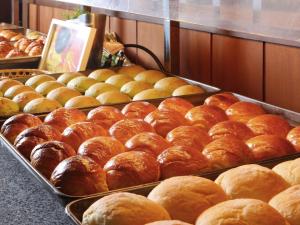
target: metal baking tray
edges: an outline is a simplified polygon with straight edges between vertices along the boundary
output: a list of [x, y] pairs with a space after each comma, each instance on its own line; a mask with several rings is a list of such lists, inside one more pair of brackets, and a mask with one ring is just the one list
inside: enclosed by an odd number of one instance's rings
[[[149, 184], [134, 187], [121, 189], [116, 191], [112, 191], [104, 193], [101, 193], [97, 195], [83, 198], [73, 201], [68, 204], [65, 209], [66, 214], [70, 217], [75, 224], [81, 225], [82, 218], [83, 214], [93, 203], [101, 198], [110, 194], [122, 191], [123, 192], [129, 192], [145, 196], [146, 196], [161, 182], [157, 182]], [[300, 157], [300, 152], [295, 154], [274, 159], [262, 161], [255, 163], [269, 168], [273, 168], [276, 165], [284, 161], [292, 160]], [[220, 174], [226, 171], [231, 168], [225, 168], [227, 169], [218, 170], [213, 172], [207, 173], [202, 174], [201, 176], [211, 180], [215, 180]]]

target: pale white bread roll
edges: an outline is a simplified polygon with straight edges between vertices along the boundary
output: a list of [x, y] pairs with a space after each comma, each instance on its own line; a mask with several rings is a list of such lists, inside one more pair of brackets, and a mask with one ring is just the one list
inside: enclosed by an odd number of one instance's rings
[[190, 225], [192, 224], [188, 223], [178, 220], [164, 220], [162, 221], [158, 221], [150, 223], [145, 224], [147, 225]]
[[254, 199], [234, 199], [236, 200], [231, 200], [220, 203], [210, 208], [200, 215], [197, 220], [196, 225], [290, 225], [276, 210], [266, 203], [260, 200]]
[[291, 185], [296, 185], [300, 184], [300, 158], [294, 160], [283, 162], [275, 166], [272, 170], [276, 173], [278, 174], [284, 179]]
[[274, 196], [280, 192], [284, 190], [290, 186], [286, 181], [272, 170], [262, 166], [254, 164], [250, 164], [237, 167], [229, 170], [223, 173], [217, 178], [215, 182], [222, 187], [225, 192], [229, 197], [233, 199], [242, 198], [247, 198], [258, 199], [267, 202]]
[[119, 193], [115, 193], [104, 197], [100, 199], [93, 204], [84, 212], [83, 216], [82, 225], [144, 225], [144, 224], [160, 220], [169, 220], [170, 217], [167, 211], [161, 206], [149, 200], [145, 196], [138, 195], [131, 193], [121, 192]]
[[227, 200], [227, 197], [223, 190], [216, 184], [212, 181], [204, 178], [193, 176], [179, 176], [167, 179], [159, 184], [159, 185], [152, 190], [147, 198], [159, 204], [165, 208], [169, 213], [172, 219], [179, 220], [189, 223], [194, 223], [199, 215], [205, 210], [210, 207], [220, 202]]

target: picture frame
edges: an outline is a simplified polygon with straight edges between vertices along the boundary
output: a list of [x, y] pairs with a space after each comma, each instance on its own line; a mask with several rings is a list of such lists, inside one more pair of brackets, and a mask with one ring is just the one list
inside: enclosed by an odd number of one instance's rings
[[67, 72], [71, 72], [82, 71], [86, 70], [88, 62], [92, 49], [96, 34], [96, 29], [94, 28], [88, 27], [82, 24], [78, 24], [68, 21], [64, 21], [56, 19], [52, 19], [46, 42], [42, 54], [41, 60], [39, 65], [39, 69], [48, 71], [56, 73]]

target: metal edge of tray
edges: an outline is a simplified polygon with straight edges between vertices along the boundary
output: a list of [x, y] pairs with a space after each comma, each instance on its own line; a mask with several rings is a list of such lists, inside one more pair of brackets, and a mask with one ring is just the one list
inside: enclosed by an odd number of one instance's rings
[[[153, 188], [157, 186], [161, 181], [157, 182], [125, 189], [115, 191], [108, 193], [101, 193], [97, 195], [83, 198], [75, 200], [67, 204], [65, 208], [65, 212], [76, 225], [81, 225], [81, 221], [83, 213], [89, 206], [99, 199], [110, 194], [122, 191], [124, 191], [147, 196]], [[271, 168], [280, 163], [284, 161], [292, 160], [300, 157], [300, 152], [295, 154], [289, 155], [277, 158], [266, 160], [261, 161], [254, 163], [266, 167]], [[229, 167], [231, 168], [222, 169], [211, 172], [200, 174], [194, 174], [197, 176], [203, 177], [211, 180], [215, 180], [220, 174], [234, 167]]]
[[8, 58], [8, 59], [6, 58], [0, 59], [0, 66], [3, 65], [7, 66], [7, 64], [19, 64], [28, 63], [37, 62], [41, 59], [41, 55], [37, 55], [39, 56], [30, 56], [18, 57]]

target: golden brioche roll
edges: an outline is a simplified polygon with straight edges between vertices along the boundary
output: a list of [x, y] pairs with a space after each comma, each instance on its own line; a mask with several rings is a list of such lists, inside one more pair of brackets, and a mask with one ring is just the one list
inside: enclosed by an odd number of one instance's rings
[[296, 185], [287, 189], [273, 197], [270, 201], [269, 204], [274, 208], [288, 221], [290, 225], [300, 225], [300, 185]]
[[85, 76], [84, 74], [77, 72], [68, 72], [64, 73], [57, 78], [57, 81], [65, 85], [67, 85], [68, 82], [77, 77], [84, 76]]
[[190, 175], [197, 174], [208, 171], [210, 167], [209, 162], [202, 154], [198, 149], [188, 147], [178, 146], [173, 146], [166, 149], [160, 154], [158, 155], [157, 160], [160, 165], [161, 173], [161, 178], [164, 179], [176, 176]]
[[227, 225], [268, 225], [272, 224], [281, 225], [289, 225], [285, 219], [276, 210], [266, 203], [262, 201], [255, 199], [237, 199], [233, 200], [229, 200], [218, 204], [210, 208], [200, 215], [197, 220], [195, 224], [198, 225], [214, 225], [218, 224]]
[[164, 100], [159, 104], [158, 109], [161, 110], [172, 110], [176, 111], [180, 113], [184, 116], [188, 111], [194, 107], [193, 104], [186, 100], [182, 98], [175, 97], [171, 97]]
[[246, 123], [251, 119], [259, 115], [265, 114], [267, 112], [259, 105], [254, 103], [248, 102], [236, 102], [229, 107], [227, 108], [226, 113], [229, 119], [241, 122]]
[[159, 89], [166, 91], [170, 93], [174, 93], [172, 92], [179, 87], [189, 84], [187, 82], [182, 79], [175, 77], [167, 77], [160, 80], [155, 83], [154, 88]]
[[11, 99], [13, 99], [17, 94], [28, 91], [34, 91], [34, 89], [28, 86], [26, 86], [22, 84], [18, 85], [15, 85], [7, 89], [4, 94], [4, 97]]
[[167, 76], [163, 73], [159, 71], [155, 70], [146, 70], [137, 74], [134, 78], [137, 81], [141, 81], [149, 83], [152, 85], [153, 85], [158, 81], [166, 77]]
[[18, 135], [24, 130], [28, 128], [37, 126], [42, 124], [42, 122], [38, 117], [31, 114], [22, 113], [11, 117], [4, 122], [1, 128], [1, 132], [3, 136], [7, 139], [13, 144], [17, 135]]
[[37, 86], [47, 81], [55, 81], [55, 78], [51, 76], [42, 74], [43, 75], [36, 75], [28, 79], [25, 83], [26, 86], [29, 86], [35, 89]]
[[135, 101], [144, 100], [156, 99], [161, 98], [165, 98], [170, 97], [170, 94], [168, 92], [161, 90], [153, 88], [154, 89], [148, 89], [140, 92], [133, 97], [134, 102]]
[[199, 127], [193, 126], [179, 126], [168, 133], [166, 137], [167, 141], [169, 142], [173, 145], [178, 146], [189, 147], [194, 148], [200, 151], [210, 142], [211, 142], [211, 138], [209, 136], [206, 131]]
[[250, 164], [237, 167], [226, 171], [219, 175], [215, 182], [222, 187], [226, 194], [232, 199], [243, 198], [247, 198], [258, 199], [267, 202], [275, 195], [289, 187], [289, 184], [280, 176], [270, 169], [259, 165], [254, 164]]
[[266, 134], [277, 135], [282, 137], [285, 138], [290, 130], [291, 130], [291, 126], [289, 124], [285, 119], [280, 116], [276, 115], [266, 114], [265, 115], [261, 115], [254, 118], [248, 121], [247, 126], [253, 131], [255, 135], [261, 135]]
[[227, 197], [223, 190], [216, 184], [212, 181], [205, 178], [198, 177], [194, 176], [179, 176], [177, 177], [170, 178], [162, 182], [152, 190], [147, 198], [159, 204], [165, 208], [170, 215], [172, 219], [176, 219], [193, 224], [196, 220], [199, 214], [200, 214], [207, 209], [220, 202], [227, 200]]
[[115, 124], [111, 126], [109, 130], [109, 134], [120, 141], [124, 144], [131, 138], [135, 135], [144, 132], [154, 132], [154, 130], [151, 126], [151, 125], [140, 119], [124, 119], [115, 123]]
[[39, 93], [43, 95], [44, 96], [45, 96], [51, 91], [60, 87], [64, 87], [64, 85], [56, 81], [48, 81], [46, 82], [45, 82], [37, 86], [35, 90]]
[[99, 136], [100, 137], [95, 137], [87, 140], [81, 144], [78, 150], [78, 154], [80, 155], [87, 156], [92, 159], [97, 163], [103, 168], [107, 161], [109, 160], [114, 156], [119, 154], [123, 152], [125, 152], [125, 148], [123, 144], [119, 141], [116, 139], [111, 137]]
[[0, 34], [0, 36], [5, 38], [8, 39], [8, 40], [17, 35], [17, 33], [11, 30], [2, 30]]
[[67, 87], [68, 87], [75, 90], [79, 91], [81, 93], [85, 93], [86, 90], [90, 87], [98, 82], [94, 79], [84, 76], [79, 76], [81, 77], [76, 77], [67, 83]]
[[225, 111], [228, 108], [233, 104], [240, 101], [239, 100], [239, 99], [232, 94], [233, 93], [227, 92], [223, 92], [225, 93], [219, 93], [211, 96], [205, 99], [205, 100], [204, 104], [218, 107]]
[[253, 154], [255, 160], [262, 160], [269, 159], [295, 153], [295, 150], [291, 143], [285, 139], [281, 137], [274, 135], [259, 135], [248, 140], [246, 143], [251, 150]]
[[191, 109], [187, 112], [185, 116], [192, 124], [200, 127], [206, 130], [208, 130], [214, 125], [218, 123], [223, 121], [228, 120], [228, 118], [223, 110], [215, 106], [201, 105], [202, 106], [197, 106]]
[[125, 105], [121, 112], [126, 118], [137, 119], [143, 119], [150, 113], [156, 110], [156, 108], [153, 104], [146, 102], [142, 101], [138, 101], [136, 102], [132, 102]]
[[149, 153], [156, 157], [163, 151], [171, 146], [164, 138], [159, 135], [155, 133], [147, 132], [144, 132], [137, 134], [128, 140], [125, 145], [128, 151], [140, 151]]
[[211, 164], [212, 168], [219, 169], [231, 167], [250, 162], [253, 160], [253, 155], [251, 151], [246, 144], [242, 141], [233, 136], [227, 136], [214, 140], [204, 147], [202, 153], [207, 157]]
[[122, 86], [129, 82], [133, 80], [130, 76], [122, 74], [116, 74], [108, 78], [105, 82], [105, 83], [110, 84], [120, 89], [121, 89]]
[[60, 141], [61, 139], [61, 135], [59, 131], [47, 125], [42, 124], [40, 125], [23, 130], [16, 138], [14, 144], [15, 148], [25, 157], [29, 160], [32, 149], [37, 145], [43, 143], [47, 141], [55, 140]]
[[275, 166], [272, 170], [276, 173], [280, 175], [285, 181], [291, 185], [296, 185], [300, 184], [300, 160], [298, 157], [298, 159], [287, 161], [281, 163]]
[[300, 126], [296, 127], [292, 129], [291, 129], [287, 136], [287, 140], [289, 140], [291, 144], [292, 143], [294, 147], [297, 152], [300, 152]]
[[79, 122], [74, 124], [73, 124], [68, 127], [63, 131], [62, 136], [62, 141], [68, 144], [73, 147], [76, 152], [81, 144], [85, 141], [91, 138], [98, 136], [107, 136], [107, 132], [104, 128], [99, 125], [95, 123], [89, 122]]
[[123, 85], [120, 90], [121, 90], [121, 92], [126, 94], [133, 98], [136, 94], [140, 93], [141, 91], [153, 88], [154, 87], [150, 84], [145, 82], [139, 81], [130, 81]]
[[85, 93], [86, 96], [90, 96], [95, 98], [101, 94], [109, 91], [118, 91], [120, 90], [116, 87], [110, 84], [104, 83], [97, 83], [93, 85], [88, 88]]
[[77, 96], [70, 99], [65, 103], [64, 107], [67, 108], [83, 108], [96, 107], [100, 105], [100, 102], [96, 99], [92, 97], [88, 96]]
[[58, 102], [56, 100], [52, 100], [45, 98], [38, 98], [33, 100], [32, 100], [26, 104], [23, 110], [26, 113], [34, 113], [32, 114], [39, 113], [45, 113], [50, 112], [54, 110], [62, 107], [62, 105]]
[[18, 104], [13, 101], [9, 99], [4, 97], [0, 97], [0, 117], [4, 117], [11, 116], [18, 113], [19, 112], [19, 108]]
[[251, 131], [249, 127], [248, 127], [243, 123], [236, 121], [225, 121], [218, 123], [211, 128], [208, 133], [212, 138], [213, 140], [226, 136], [234, 136], [241, 140], [246, 141], [251, 138], [255, 136], [253, 132]]
[[154, 157], [150, 154], [145, 152], [133, 151], [121, 153], [113, 157], [105, 164], [104, 169], [106, 173], [106, 177], [108, 186], [110, 190], [122, 188], [144, 184], [158, 181], [160, 177], [160, 170], [159, 165]]
[[190, 85], [185, 85], [181, 86], [177, 88], [173, 91], [172, 96], [182, 96], [186, 95], [201, 94], [206, 92], [205, 90], [198, 86]]
[[131, 101], [131, 98], [127, 95], [118, 91], [109, 91], [104, 93], [103, 93], [98, 96], [97, 99], [101, 104], [115, 104], [126, 103]]
[[34, 91], [27, 91], [17, 94], [12, 100], [16, 103], [17, 103], [21, 111], [23, 111], [23, 110], [26, 105], [26, 104], [35, 99], [42, 98], [44, 97], [40, 94]]
[[145, 70], [142, 66], [138, 65], [131, 65], [129, 66], [125, 66], [120, 68], [118, 71], [119, 74], [124, 74], [129, 76], [133, 78], [135, 78], [135, 76], [141, 72], [145, 71]]
[[112, 70], [108, 69], [98, 69], [100, 70], [96, 70], [89, 74], [88, 77], [96, 80], [100, 82], [104, 82], [105, 81], [110, 77], [116, 74], [116, 72]]
[[65, 131], [64, 130], [64, 129], [73, 124], [84, 121], [86, 118], [86, 114], [83, 112], [77, 109], [72, 109], [60, 108], [53, 111], [46, 116], [44, 120], [44, 123], [53, 127], [57, 129], [61, 132]]
[[48, 179], [50, 179], [52, 172], [61, 161], [72, 156], [76, 155], [76, 153], [72, 147], [65, 143], [58, 141], [49, 141], [41, 144], [36, 145], [32, 151], [30, 157], [31, 165], [36, 169], [45, 177]]
[[105, 224], [116, 225], [143, 225], [154, 221], [161, 220], [165, 220], [170, 219], [168, 212], [161, 206], [149, 200], [143, 196], [131, 193], [119, 192], [101, 198], [90, 206], [83, 214], [82, 225], [95, 225], [100, 224], [96, 221], [105, 221]]
[[60, 104], [64, 106], [68, 100], [69, 100], [75, 97], [80, 96], [81, 96], [80, 92], [77, 91], [70, 88], [64, 87], [60, 87], [53, 90], [48, 93], [47, 98], [52, 99], [50, 100], [55, 100], [59, 102], [60, 102]]
[[68, 158], [60, 162], [54, 170], [51, 176], [50, 180], [53, 185], [60, 191], [66, 194], [76, 196], [80, 196], [93, 194], [103, 192], [108, 190], [106, 182], [105, 173], [102, 169], [101, 166], [88, 157], [84, 156], [77, 155]]
[[184, 116], [178, 112], [177, 111], [169, 110], [159, 111], [161, 110], [155, 110], [147, 115], [144, 119], [144, 121], [145, 121], [151, 125], [158, 134], [164, 137], [172, 130], [180, 126], [188, 125], [188, 123]]
[[1, 80], [0, 81], [0, 90], [3, 94], [4, 93], [11, 87], [17, 85], [21, 85], [23, 84], [19, 81], [6, 78]]
[[158, 221], [150, 223], [144, 224], [147, 225], [190, 225], [192, 224], [188, 223], [178, 220], [160, 220], [162, 221]]
[[14, 49], [10, 51], [9, 52], [5, 57], [7, 59], [11, 58], [20, 57], [27, 56], [25, 55], [27, 54], [22, 51], [15, 49]]
[[87, 116], [87, 120], [91, 122], [95, 122], [101, 125], [103, 128], [108, 129], [114, 124], [119, 121], [125, 118], [123, 114], [120, 111], [120, 110], [114, 107], [110, 106], [100, 106], [90, 111]]
[[25, 37], [24, 36], [24, 35], [20, 33], [10, 38], [10, 41], [14, 42], [19, 40]]

